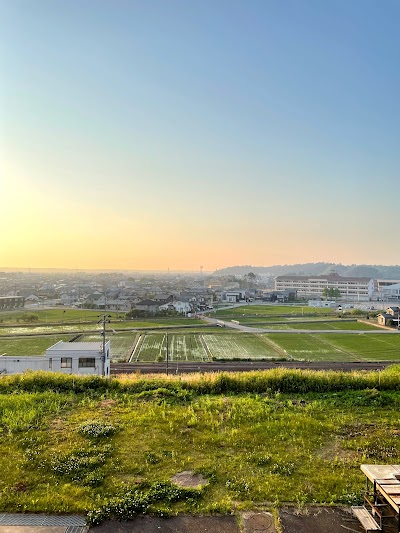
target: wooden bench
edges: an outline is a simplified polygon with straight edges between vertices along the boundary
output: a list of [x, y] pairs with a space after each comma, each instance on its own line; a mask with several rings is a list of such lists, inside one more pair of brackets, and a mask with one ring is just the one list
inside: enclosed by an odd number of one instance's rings
[[359, 521], [362, 526], [366, 531], [366, 533], [377, 531], [382, 531], [381, 527], [378, 524], [371, 515], [367, 509], [363, 506], [354, 506], [351, 508], [354, 515]]

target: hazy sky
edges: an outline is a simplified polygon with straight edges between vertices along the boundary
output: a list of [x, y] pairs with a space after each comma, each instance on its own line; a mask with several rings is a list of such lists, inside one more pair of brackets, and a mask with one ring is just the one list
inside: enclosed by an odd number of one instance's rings
[[398, 240], [400, 165], [400, 6], [399, 0], [95, 0], [0, 0], [0, 81], [1, 165], [0, 188], [0, 266], [149, 269], [212, 269], [237, 264], [263, 265], [324, 260], [345, 263], [399, 263]]

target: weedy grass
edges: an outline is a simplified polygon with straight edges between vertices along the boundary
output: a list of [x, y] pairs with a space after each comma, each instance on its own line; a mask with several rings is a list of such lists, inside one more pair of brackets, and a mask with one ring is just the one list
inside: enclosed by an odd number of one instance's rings
[[[250, 508], [257, 503], [331, 504], [359, 502], [363, 488], [363, 477], [359, 468], [361, 463], [400, 463], [400, 368], [394, 367], [379, 373], [357, 373], [311, 372], [283, 370], [237, 374], [204, 375], [150, 379], [137, 376], [109, 381], [93, 377], [78, 377], [36, 373], [0, 378], [0, 511], [61, 512], [87, 512], [91, 523], [97, 523], [109, 517], [126, 518], [145, 512], [166, 516], [180, 512], [198, 513], [223, 512]], [[172, 475], [185, 470], [191, 470], [206, 477], [210, 483], [201, 490], [185, 491], [170, 484]]]

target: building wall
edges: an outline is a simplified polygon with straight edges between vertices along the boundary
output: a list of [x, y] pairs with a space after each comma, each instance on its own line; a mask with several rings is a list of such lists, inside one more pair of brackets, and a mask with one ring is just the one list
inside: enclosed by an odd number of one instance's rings
[[[11, 374], [21, 373], [28, 370], [37, 371], [43, 370], [44, 371], [60, 372], [66, 374], [96, 375], [109, 377], [110, 373], [110, 340], [106, 344], [106, 356], [103, 364], [101, 351], [95, 350], [83, 350], [77, 351], [57, 349], [57, 344], [52, 347], [46, 352], [46, 356], [22, 356], [18, 357], [10, 356], [0, 356], [0, 373]], [[78, 361], [83, 358], [95, 358], [94, 367], [80, 367]], [[66, 368], [62, 366], [62, 359], [70, 359], [71, 366]]]
[[303, 278], [295, 276], [291, 278], [286, 276], [283, 279], [276, 278], [275, 283], [276, 290], [283, 290], [296, 289], [298, 297], [319, 297], [323, 296], [324, 290], [333, 288], [339, 290], [341, 294], [341, 299], [361, 301], [367, 301], [371, 298], [374, 288], [374, 283], [372, 279], [368, 281], [361, 279], [358, 281], [354, 278], [347, 279], [338, 276], [337, 279], [321, 278]]

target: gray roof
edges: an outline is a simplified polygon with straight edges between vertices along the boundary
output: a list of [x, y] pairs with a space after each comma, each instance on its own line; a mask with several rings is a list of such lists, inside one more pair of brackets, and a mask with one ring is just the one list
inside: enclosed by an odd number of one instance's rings
[[102, 340], [99, 336], [99, 342], [65, 342], [61, 341], [47, 349], [56, 351], [58, 350], [81, 351], [96, 351], [100, 352], [102, 349]]

